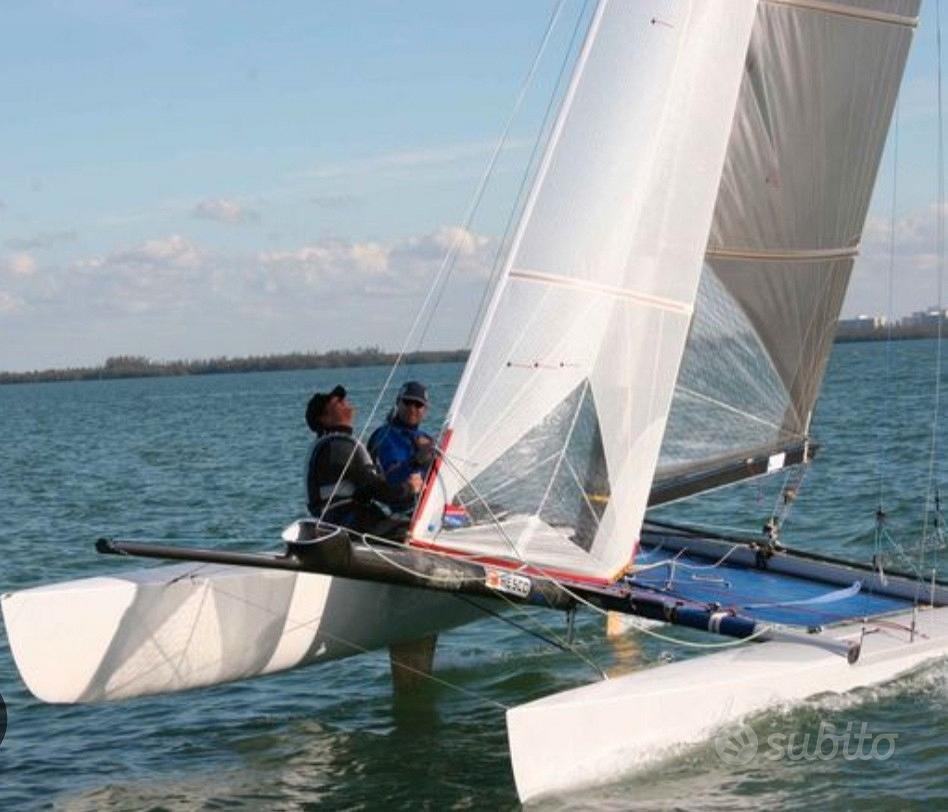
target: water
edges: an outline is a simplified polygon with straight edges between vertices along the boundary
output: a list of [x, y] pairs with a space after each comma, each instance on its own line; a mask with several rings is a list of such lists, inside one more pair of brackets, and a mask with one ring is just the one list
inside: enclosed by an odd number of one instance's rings
[[[33, 701], [17, 677], [5, 639], [0, 631], [0, 690], [8, 705], [9, 730], [0, 748], [0, 808], [90, 809], [275, 808], [510, 808], [516, 805], [501, 704], [512, 705], [594, 679], [587, 665], [495, 620], [488, 619], [441, 637], [436, 674], [466, 692], [432, 684], [405, 704], [391, 699], [387, 656], [375, 654], [215, 689], [92, 707], [53, 707]], [[225, 539], [234, 547], [270, 546], [284, 523], [303, 512], [302, 465], [309, 439], [302, 415], [310, 391], [344, 381], [365, 415], [385, 370], [359, 369], [0, 387], [0, 422], [4, 447], [0, 476], [2, 590], [108, 571], [130, 565], [93, 553], [93, 539], [104, 534], [177, 539]], [[816, 734], [822, 721], [843, 729], [848, 723], [897, 736], [896, 754], [886, 761], [755, 761], [748, 767], [728, 767], [710, 744], [689, 749], [644, 774], [619, 778], [613, 785], [542, 803], [547, 809], [760, 808], [904, 808], [948, 801], [948, 666], [937, 664], [889, 685], [763, 715], [753, 721], [757, 733]], [[884, 380], [884, 344], [837, 346], [814, 426], [823, 447], [785, 529], [787, 543], [865, 559], [873, 552], [874, 517], [881, 489], [894, 537], [908, 547], [920, 539], [930, 450], [934, 342], [905, 342], [891, 347], [893, 374]], [[744, 485], [661, 511], [663, 517], [758, 529], [768, 515], [782, 483]], [[599, 618], [587, 617], [578, 626], [584, 652], [615, 674], [668, 657], [692, 656], [633, 635], [612, 643], [603, 639]], [[457, 365], [431, 365], [408, 372], [428, 382], [436, 406], [443, 410], [459, 374]], [[535, 613], [530, 619], [562, 629], [561, 618]]]

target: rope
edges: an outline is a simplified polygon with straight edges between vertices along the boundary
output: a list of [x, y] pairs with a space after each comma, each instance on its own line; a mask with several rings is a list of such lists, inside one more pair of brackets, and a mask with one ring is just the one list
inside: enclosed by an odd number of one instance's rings
[[[391, 566], [415, 577], [433, 582], [443, 582], [444, 579], [404, 566], [384, 555], [372, 542], [383, 544], [400, 548], [404, 548], [404, 543], [365, 532], [359, 532], [323, 521], [326, 526], [344, 530], [350, 534], [359, 536], [374, 554]], [[581, 654], [577, 649], [564, 640], [551, 629], [540, 621], [536, 621], [538, 626], [544, 630], [549, 637], [543, 637], [534, 632], [529, 632], [545, 640], [551, 638], [557, 641], [554, 645], [572, 653], [607, 680], [607, 675], [595, 662]], [[523, 606], [514, 602], [501, 592], [497, 592], [497, 597], [505, 601], [511, 608], [522, 612]], [[438, 550], [430, 550], [425, 553], [457, 561], [458, 556]], [[525, 627], [513, 624], [528, 631]], [[521, 568], [527, 565], [524, 561]], [[447, 579], [453, 582], [457, 579]]]
[[527, 566], [515, 544], [507, 534], [501, 522], [485, 499], [481, 495], [474, 484], [467, 478], [442, 449], [436, 449], [436, 453], [449, 465], [454, 472], [471, 491], [476, 499], [482, 504], [492, 522], [500, 535], [510, 548], [516, 560], [521, 561], [521, 569]]
[[938, 434], [940, 399], [942, 354], [943, 294], [943, 274], [945, 259], [944, 211], [945, 199], [944, 118], [943, 114], [941, 0], [935, 3], [936, 15], [937, 97], [938, 126], [937, 161], [937, 182], [936, 247], [938, 260], [936, 265], [938, 300], [937, 335], [936, 342], [934, 396], [928, 482], [921, 544], [919, 569], [924, 572], [931, 517], [934, 512], [937, 527], [940, 502], [936, 468], [938, 448]]
[[525, 78], [522, 83], [514, 105], [508, 117], [499, 140], [494, 149], [463, 220], [462, 229], [457, 232], [455, 239], [446, 255], [433, 287], [439, 288], [431, 307], [427, 309], [428, 316], [418, 339], [418, 348], [422, 346], [453, 269], [455, 260], [464, 235], [468, 230], [480, 204], [501, 152], [507, 141], [514, 121], [519, 112], [527, 92], [531, 86], [540, 62], [563, 8], [564, 0], [559, 0], [552, 13], [540, 44]]
[[710, 564], [704, 565], [689, 564], [681, 562], [677, 560], [687, 553], [687, 549], [681, 549], [671, 558], [664, 561], [654, 563], [640, 566], [636, 566], [631, 574], [633, 578], [639, 574], [653, 569], [657, 569], [663, 566], [668, 566], [672, 568], [672, 574], [670, 577], [673, 581], [673, 573], [675, 569], [698, 571], [711, 569], [715, 569], [723, 565], [732, 554], [739, 549], [739, 545], [733, 544], [727, 552], [716, 561]]
[[[521, 567], [530, 566], [561, 591], [578, 603], [605, 617], [609, 617], [609, 612], [594, 604], [571, 589], [541, 566], [526, 562], [506, 533], [502, 532], [503, 537], [510, 545], [516, 559], [521, 563]], [[729, 648], [749, 642], [771, 630], [770, 625], [762, 627], [747, 637], [739, 639], [717, 643], [701, 643], [683, 640], [666, 636], [643, 627], [638, 629], [648, 635], [687, 647], [699, 649], [716, 649]], [[466, 487], [470, 487], [477, 497], [477, 492], [473, 485], [451, 461], [447, 454], [439, 451], [443, 459], [448, 463], [463, 482]], [[485, 505], [489, 515], [494, 516], [489, 506]], [[573, 653], [582, 657], [574, 648]], [[602, 674], [606, 676], [599, 667], [595, 666]], [[729, 551], [724, 557], [730, 555]]]
[[[546, 634], [542, 635], [512, 621], [502, 618], [517, 627], [565, 651], [572, 653], [579, 659], [592, 668], [604, 679], [608, 678], [602, 668], [592, 660], [581, 653], [573, 646], [554, 632], [550, 627], [540, 621], [535, 622]], [[365, 541], [374, 554], [390, 565], [415, 577], [433, 582], [438, 582], [442, 579], [400, 564], [390, 559], [368, 541], [371, 540], [400, 547], [405, 546], [399, 542], [365, 533], [358, 534]], [[523, 606], [516, 603], [498, 590], [497, 596], [515, 610], [523, 613]], [[456, 560], [458, 557], [441, 551], [425, 551], [430, 554]], [[460, 599], [464, 599], [462, 595], [454, 595]], [[524, 561], [520, 569], [527, 565]]]
[[774, 506], [771, 513], [771, 521], [773, 525], [775, 534], [782, 529], [788, 518], [808, 472], [808, 466], [804, 465], [791, 467], [786, 473], [783, 484], [775, 499]]
[[892, 191], [890, 211], [890, 233], [887, 278], [886, 343], [883, 377], [882, 420], [878, 423], [877, 441], [879, 450], [878, 473], [878, 498], [877, 515], [884, 516], [884, 493], [887, 444], [882, 432], [888, 427], [889, 413], [889, 399], [887, 395], [891, 388], [891, 357], [893, 341], [893, 311], [894, 273], [896, 242], [896, 226], [899, 150], [900, 103], [897, 102], [894, 118], [892, 174]]
[[416, 313], [387, 376], [374, 402], [355, 443], [320, 514], [319, 520], [324, 519], [327, 511], [332, 505], [340, 485], [344, 479], [366, 434], [393, 379], [405, 356], [424, 315], [428, 313], [428, 323], [444, 287], [440, 281], [446, 279], [458, 250], [483, 196], [484, 191], [508, 136], [512, 125], [535, 74], [563, 5], [563, 0], [559, 1], [552, 14], [543, 38], [522, 85], [514, 106], [480, 180], [462, 223], [442, 261], [424, 298]]
[[524, 625], [519, 623], [488, 607], [462, 594], [456, 594], [455, 597], [459, 600], [470, 605], [488, 615], [544, 642], [554, 647], [567, 653], [575, 653], [569, 646], [564, 644], [557, 640], [546, 636]]
[[588, 0], [584, 0], [575, 24], [569, 44], [564, 55], [554, 87], [554, 91], [549, 100], [528, 161], [517, 192], [514, 203], [508, 216], [503, 234], [492, 262], [491, 274], [485, 286], [467, 337], [467, 345], [472, 343], [483, 312], [502, 266], [502, 259], [505, 255], [508, 241], [516, 219], [516, 214], [525, 195], [532, 168], [537, 159], [543, 139], [543, 134], [546, 130], [554, 110], [557, 97], [569, 64], [569, 56], [573, 52], [588, 5]]

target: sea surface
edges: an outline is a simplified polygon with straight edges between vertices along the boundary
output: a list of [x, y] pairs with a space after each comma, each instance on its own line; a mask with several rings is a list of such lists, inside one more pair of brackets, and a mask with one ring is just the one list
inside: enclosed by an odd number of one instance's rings
[[[518, 807], [508, 756], [503, 708], [596, 679], [587, 664], [493, 618], [441, 636], [435, 673], [449, 685], [432, 683], [408, 700], [392, 702], [387, 655], [380, 653], [213, 689], [98, 706], [45, 706], [31, 697], [16, 673], [4, 634], [0, 630], [0, 691], [8, 708], [8, 731], [0, 747], [0, 810], [46, 807], [69, 810], [269, 808], [501, 809]], [[0, 387], [0, 592], [135, 566], [94, 552], [98, 535], [199, 541], [244, 549], [272, 548], [282, 526], [303, 513], [302, 466], [310, 439], [302, 417], [309, 393], [343, 382], [366, 417], [387, 369], [363, 368]], [[681, 751], [641, 774], [617, 776], [613, 784], [538, 803], [539, 809], [837, 809], [948, 808], [948, 664], [936, 663], [887, 685], [768, 713], [750, 720], [758, 737], [795, 735], [799, 752], [731, 767], [711, 742]], [[784, 542], [867, 561], [874, 551], [875, 512], [882, 498], [893, 540], [886, 552], [911, 557], [922, 537], [932, 448], [935, 341], [838, 345], [813, 426], [822, 447], [784, 527]], [[757, 531], [772, 510], [783, 480], [730, 488], [660, 512], [662, 518]], [[615, 674], [694, 654], [636, 632], [607, 641], [600, 617], [581, 616], [576, 637], [584, 655]], [[888, 758], [812, 758], [820, 726], [890, 737], [895, 745]], [[395, 381], [416, 377], [428, 382], [435, 405], [431, 425], [437, 425], [461, 371], [454, 364], [409, 367]], [[941, 448], [948, 446], [947, 386], [937, 429]], [[564, 631], [561, 617], [535, 612], [525, 619]], [[625, 735], [636, 721], [630, 717], [601, 735]], [[937, 453], [934, 468], [945, 484], [944, 452]]]

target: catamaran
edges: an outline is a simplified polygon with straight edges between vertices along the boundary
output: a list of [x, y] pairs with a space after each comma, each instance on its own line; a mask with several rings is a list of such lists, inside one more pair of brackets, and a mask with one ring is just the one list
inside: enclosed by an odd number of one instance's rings
[[30, 692], [47, 703], [93, 702], [199, 688], [416, 641], [483, 616], [475, 603], [620, 613], [708, 632], [718, 652], [583, 686], [514, 708], [506, 714], [513, 771], [521, 799], [611, 779], [676, 747], [708, 738], [720, 725], [773, 705], [884, 681], [948, 652], [948, 585], [935, 579], [788, 549], [780, 545], [776, 522], [759, 538], [729, 538], [645, 521], [646, 509], [748, 479], [807, 467], [818, 449], [809, 428], [917, 19], [919, 0], [601, 0], [595, 5], [483, 315], [406, 541], [395, 543], [307, 518], [289, 525], [281, 553], [250, 553], [101, 538], [99, 552], [175, 560], [179, 563], [25, 589], [0, 599], [13, 657]]

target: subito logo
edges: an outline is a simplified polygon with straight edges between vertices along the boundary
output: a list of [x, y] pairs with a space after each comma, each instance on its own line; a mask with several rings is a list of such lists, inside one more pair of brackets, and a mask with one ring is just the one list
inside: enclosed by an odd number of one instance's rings
[[758, 738], [753, 728], [745, 724], [729, 726], [718, 733], [714, 740], [714, 747], [720, 759], [726, 764], [732, 766], [746, 766], [755, 758], [758, 748]]

